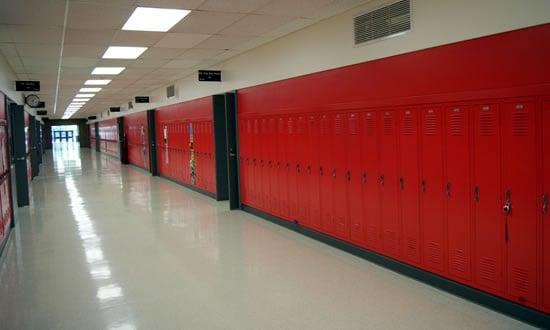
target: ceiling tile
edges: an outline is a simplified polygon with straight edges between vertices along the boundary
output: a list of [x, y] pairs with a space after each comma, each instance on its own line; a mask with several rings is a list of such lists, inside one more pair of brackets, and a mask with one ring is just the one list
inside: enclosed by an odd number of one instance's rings
[[331, 3], [335, 2], [335, 0], [302, 0], [298, 1], [292, 0], [279, 0], [271, 2], [267, 5], [256, 11], [258, 13], [272, 15], [288, 16], [293, 17], [306, 17], [313, 12], [315, 12], [318, 8], [329, 5]]
[[21, 57], [21, 59], [24, 65], [27, 66], [32, 67], [30, 66], [39, 67], [49, 67], [53, 66], [57, 68], [58, 64], [58, 59], [54, 57]]
[[167, 33], [154, 47], [167, 48], [191, 48], [210, 37], [210, 35], [200, 34], [173, 33]]
[[12, 39], [19, 43], [51, 44], [61, 44], [62, 34], [62, 27], [50, 27], [34, 25], [10, 25], [9, 28]]
[[169, 68], [180, 69], [189, 68], [197, 65], [201, 63], [201, 61], [199, 60], [172, 60], [163, 66], [162, 68]]
[[65, 7], [65, 1], [53, 0], [20, 0], [16, 1], [11, 1], [7, 5], [4, 0], [0, 2], [2, 9], [0, 12], [0, 24], [29, 24], [38, 25], [63, 26]]
[[164, 33], [153, 32], [131, 31], [121, 31], [116, 32], [110, 44], [116, 46], [143, 46], [148, 47], [153, 45], [163, 38]]
[[67, 29], [65, 37], [65, 45], [69, 45], [73, 44], [80, 45], [101, 45], [105, 46], [109, 45], [116, 31], [114, 30], [94, 31], [78, 29]]
[[262, 36], [276, 38], [285, 35], [303, 28], [316, 22], [315, 20], [307, 18], [296, 18], [291, 21], [279, 27], [262, 34]]
[[132, 68], [156, 68], [161, 66], [165, 64], [170, 60], [168, 59], [139, 59], [134, 61], [130, 64], [131, 69]]
[[238, 13], [212, 12], [213, 11], [194, 11], [173, 27], [173, 29], [169, 32], [199, 33], [200, 34], [215, 34], [245, 16], [244, 14]]
[[227, 12], [245, 13], [249, 13], [258, 9], [262, 7], [272, 0], [206, 0], [198, 9], [205, 10]]
[[22, 56], [29, 57], [33, 56], [48, 57], [59, 57], [60, 53], [60, 45], [31, 44], [29, 43], [17, 43], [16, 46], [18, 53]]
[[12, 42], [12, 40], [9, 27], [8, 25], [0, 25], [0, 42]]
[[294, 18], [278, 16], [252, 14], [245, 17], [234, 24], [223, 30], [218, 34], [225, 35], [232, 35], [255, 36], [259, 36], [269, 31], [279, 27], [292, 20]]
[[172, 59], [177, 57], [185, 51], [185, 49], [167, 48], [162, 48], [152, 47], [145, 51], [140, 57], [140, 59]]
[[254, 37], [246, 36], [224, 36], [216, 35], [209, 38], [196, 46], [196, 48], [211, 48], [228, 50], [229, 49], [240, 49], [245, 42], [250, 41]]
[[92, 57], [96, 58], [100, 58], [103, 54], [105, 50], [105, 47], [97, 45], [96, 46], [88, 45], [64, 45], [63, 56], [66, 57], [86, 57], [90, 58]]
[[205, 49], [194, 48], [187, 50], [181, 55], [176, 59], [186, 59], [197, 60], [210, 59], [224, 52], [224, 50], [222, 49]]
[[15, 57], [19, 57], [15, 44], [11, 43], [0, 43], [0, 50], [4, 55], [6, 58]]
[[135, 8], [132, 6], [126, 6], [116, 5], [116, 2], [95, 2], [81, 2], [71, 3], [67, 22], [67, 27], [72, 29], [101, 30], [120, 30]]
[[205, 0], [139, 0], [134, 4], [137, 6], [160, 8], [186, 9], [195, 9], [199, 7]]
[[67, 57], [63, 56], [62, 65], [63, 67], [82, 68], [92, 68], [97, 65], [97, 64], [100, 60], [97, 58], [75, 57]]

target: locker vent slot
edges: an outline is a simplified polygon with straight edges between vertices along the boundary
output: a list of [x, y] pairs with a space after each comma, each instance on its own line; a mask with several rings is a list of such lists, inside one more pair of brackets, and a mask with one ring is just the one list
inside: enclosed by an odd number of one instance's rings
[[425, 113], [424, 130], [424, 134], [427, 135], [436, 135], [438, 132], [438, 123], [436, 113], [431, 110]]
[[323, 115], [321, 119], [321, 134], [325, 135], [329, 134], [329, 129], [327, 116], [325, 115]]
[[393, 117], [391, 113], [387, 112], [384, 116], [384, 135], [389, 136], [393, 134]]
[[441, 262], [441, 249], [440, 245], [434, 242], [430, 242], [429, 244], [428, 242], [428, 260], [433, 264], [440, 264]]
[[304, 119], [303, 117], [299, 117], [298, 120], [297, 133], [299, 134], [303, 134], [304, 132], [304, 128], [305, 124], [304, 123]]
[[529, 291], [530, 284], [529, 286], [528, 272], [524, 269], [518, 268], [514, 268], [512, 274], [513, 272], [513, 284], [516, 291], [518, 292], [527, 294]]
[[341, 115], [336, 115], [334, 118], [334, 126], [335, 134], [342, 134], [342, 120]]
[[356, 45], [378, 39], [385, 38], [401, 34], [411, 29], [410, 0], [403, 0], [368, 12], [354, 18], [354, 37]]
[[464, 134], [464, 117], [463, 113], [459, 112], [457, 113], [452, 113], [449, 118], [449, 134], [452, 136], [463, 136]]
[[316, 125], [315, 121], [315, 117], [311, 116], [310, 118], [309, 116], [308, 126], [308, 130], [310, 134], [314, 134]]
[[288, 134], [294, 134], [294, 122], [292, 118], [288, 118], [287, 124]]
[[355, 114], [350, 114], [348, 118], [349, 132], [349, 134], [354, 135], [355, 135], [358, 133], [357, 124], [357, 115]]
[[418, 248], [417, 250], [418, 241], [416, 239], [412, 238], [407, 238], [407, 255], [412, 257], [417, 255]]
[[496, 278], [496, 263], [494, 259], [486, 258], [482, 258], [480, 261], [480, 274], [481, 278], [485, 280], [490, 282], [494, 282]]
[[372, 245], [376, 245], [378, 241], [377, 229], [375, 226], [369, 225], [367, 227], [367, 243]]
[[374, 136], [375, 132], [375, 118], [373, 114], [371, 113], [367, 113], [365, 116], [365, 124], [366, 132], [368, 136]]
[[528, 135], [529, 127], [528, 129], [529, 122], [528, 113], [525, 111], [517, 111], [513, 113], [512, 114], [512, 132], [514, 136], [526, 136]]
[[398, 250], [398, 246], [397, 237], [396, 233], [392, 231], [385, 231], [384, 236], [384, 245], [387, 251], [394, 252]]
[[415, 126], [414, 126], [412, 114], [408, 113], [405, 113], [403, 119], [402, 134], [405, 135], [411, 135], [415, 133]]
[[466, 257], [464, 251], [460, 249], [456, 249], [454, 252], [453, 260], [452, 262], [452, 266], [454, 270], [461, 273], [465, 273], [466, 269]]
[[480, 135], [483, 136], [491, 136], [495, 134], [496, 132], [496, 117], [494, 113], [492, 112], [483, 112], [480, 114], [479, 121], [479, 125]]

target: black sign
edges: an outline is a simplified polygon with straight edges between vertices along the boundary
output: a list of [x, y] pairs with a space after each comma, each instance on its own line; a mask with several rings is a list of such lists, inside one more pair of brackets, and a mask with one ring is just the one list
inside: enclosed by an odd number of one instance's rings
[[35, 92], [40, 91], [40, 81], [16, 81], [16, 91], [31, 91]]
[[198, 73], [198, 80], [201, 81], [220, 82], [221, 82], [221, 74], [222, 72], [218, 70], [199, 70]]
[[149, 103], [150, 101], [150, 100], [149, 96], [136, 96], [135, 99], [135, 103]]
[[110, 112], [120, 112], [121, 110], [121, 108], [119, 107], [110, 107]]
[[88, 118], [89, 120], [93, 120], [97, 119], [97, 116], [89, 116]]
[[47, 110], [38, 110], [37, 109], [36, 114], [40, 116], [44, 116], [47, 115]]

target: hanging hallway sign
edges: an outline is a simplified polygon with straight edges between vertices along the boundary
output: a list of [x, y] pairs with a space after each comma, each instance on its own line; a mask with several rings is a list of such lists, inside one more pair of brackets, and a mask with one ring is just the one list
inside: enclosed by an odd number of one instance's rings
[[217, 82], [221, 82], [221, 75], [223, 73], [219, 70], [199, 70], [198, 73], [198, 81]]

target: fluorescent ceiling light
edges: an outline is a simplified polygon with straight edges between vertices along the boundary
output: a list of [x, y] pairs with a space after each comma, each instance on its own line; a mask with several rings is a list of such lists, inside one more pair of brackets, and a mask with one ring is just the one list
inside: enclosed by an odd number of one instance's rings
[[103, 56], [103, 58], [116, 59], [135, 59], [139, 57], [148, 47], [134, 47], [114, 46], [110, 46], [106, 51]]
[[88, 85], [106, 85], [110, 83], [112, 81], [109, 79], [101, 79], [97, 80], [91, 79], [93, 80], [88, 80], [83, 84]]
[[91, 74], [94, 75], [116, 75], [120, 73], [124, 70], [125, 70], [125, 67], [95, 67]]
[[137, 7], [122, 28], [122, 30], [143, 31], [166, 32], [191, 12], [190, 10], [176, 9], [153, 8], [141, 7]]
[[75, 98], [90, 98], [95, 96], [95, 94], [77, 94], [76, 93]]
[[97, 92], [101, 91], [102, 88], [98, 87], [85, 87], [87, 88], [82, 88], [78, 91], [81, 92]]
[[75, 98], [74, 97], [73, 102], [86, 102], [90, 100], [90, 98]]

